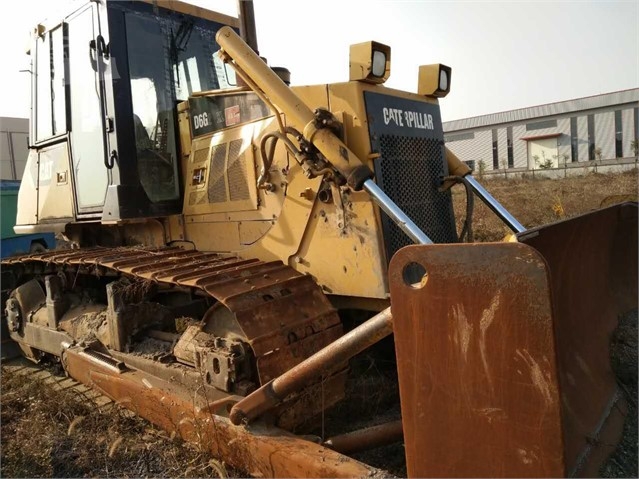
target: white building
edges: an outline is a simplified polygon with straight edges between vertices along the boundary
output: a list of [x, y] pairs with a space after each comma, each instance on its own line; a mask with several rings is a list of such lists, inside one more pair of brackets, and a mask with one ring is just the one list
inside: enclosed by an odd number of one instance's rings
[[21, 118], [2, 117], [0, 120], [0, 179], [5, 180], [21, 180], [26, 163], [28, 152], [29, 119]]
[[445, 141], [447, 147], [477, 171], [481, 168], [487, 174], [502, 172], [524, 172], [541, 169], [549, 171], [597, 165], [601, 167], [635, 167], [639, 135], [639, 88], [548, 104], [452, 121], [444, 123]]

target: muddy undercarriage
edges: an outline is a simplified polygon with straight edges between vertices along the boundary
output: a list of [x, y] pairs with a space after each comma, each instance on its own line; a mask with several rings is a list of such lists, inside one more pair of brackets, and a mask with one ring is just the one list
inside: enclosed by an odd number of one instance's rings
[[[288, 447], [309, 449], [308, 464], [315, 464], [303, 475], [368, 475], [373, 469], [320, 445], [332, 435], [351, 432], [343, 426], [358, 429], [390, 422], [376, 443], [385, 444], [402, 440], [399, 403], [392, 339], [353, 361], [357, 374], [348, 377], [347, 362], [338, 363], [322, 372], [321, 379], [292, 395], [248, 429], [232, 425], [227, 419], [232, 405], [343, 335], [341, 318], [312, 278], [298, 273], [277, 261], [271, 263], [174, 248], [154, 249], [129, 247], [65, 250], [9, 260], [3, 264], [3, 287], [12, 282], [15, 287], [7, 299], [5, 314], [10, 337], [28, 358], [37, 361], [48, 359], [60, 360], [67, 374], [113, 398], [117, 402], [166, 429], [176, 431], [185, 438], [205, 445], [232, 464], [264, 475], [250, 448], [264, 448], [283, 457], [278, 475], [293, 475], [286, 451]], [[398, 471], [405, 470], [402, 449], [397, 451]], [[348, 436], [342, 446], [337, 435], [335, 448], [350, 448]], [[325, 469], [333, 456], [338, 469]], [[285, 431], [304, 434], [305, 440], [297, 439]], [[313, 471], [320, 456], [322, 472]], [[268, 434], [267, 447], [259, 438]], [[350, 461], [355, 469], [340, 467]], [[334, 407], [348, 393], [349, 399]], [[241, 442], [245, 447], [227, 446]]]

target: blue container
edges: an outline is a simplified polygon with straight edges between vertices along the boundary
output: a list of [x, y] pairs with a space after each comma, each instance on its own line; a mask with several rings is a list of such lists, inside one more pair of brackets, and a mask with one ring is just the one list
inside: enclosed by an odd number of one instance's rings
[[55, 237], [53, 233], [43, 233], [19, 235], [14, 232], [13, 228], [15, 224], [17, 212], [17, 201], [20, 181], [16, 180], [0, 180], [0, 235], [1, 239], [0, 248], [0, 258], [21, 254], [37, 252], [55, 248]]

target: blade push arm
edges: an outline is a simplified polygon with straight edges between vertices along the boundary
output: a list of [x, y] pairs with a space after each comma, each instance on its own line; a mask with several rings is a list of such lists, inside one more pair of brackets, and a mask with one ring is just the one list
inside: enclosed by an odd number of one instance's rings
[[446, 147], [446, 158], [450, 175], [464, 177], [468, 182], [473, 190], [492, 211], [515, 233], [522, 233], [527, 229], [491, 195], [471, 174], [472, 170]]

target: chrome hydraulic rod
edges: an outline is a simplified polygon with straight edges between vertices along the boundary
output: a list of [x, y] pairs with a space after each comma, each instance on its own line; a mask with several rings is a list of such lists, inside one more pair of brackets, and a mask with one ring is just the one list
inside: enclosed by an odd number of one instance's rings
[[230, 413], [230, 419], [233, 424], [238, 425], [256, 418], [276, 405], [292, 393], [301, 389], [314, 379], [323, 374], [330, 371], [393, 332], [391, 310], [387, 308], [373, 317], [273, 380], [265, 384], [234, 405]]
[[397, 224], [399, 228], [417, 244], [433, 244], [433, 241], [405, 214], [384, 192], [376, 183], [369, 179], [365, 181], [363, 187], [369, 194], [383, 211]]
[[470, 174], [464, 177], [470, 184], [472, 189], [493, 212], [514, 232], [519, 233], [526, 231], [526, 228], [520, 223]]
[[[467, 180], [474, 192], [500, 219], [506, 223], [508, 227], [516, 233], [526, 232], [526, 228], [520, 223], [471, 175], [472, 170], [464, 163], [452, 152], [446, 147], [446, 158], [450, 175], [463, 177]], [[450, 187], [454, 183], [450, 183], [444, 187]]]

